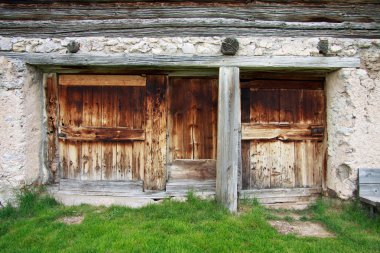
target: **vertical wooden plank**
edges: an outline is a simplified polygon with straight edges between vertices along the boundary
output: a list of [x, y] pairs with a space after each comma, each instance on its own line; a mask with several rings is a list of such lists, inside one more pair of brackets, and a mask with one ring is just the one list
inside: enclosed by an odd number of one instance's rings
[[238, 172], [241, 165], [241, 111], [239, 79], [239, 68], [235, 67], [220, 67], [219, 72], [219, 90], [218, 113], [218, 134], [217, 157], [217, 167], [216, 190], [216, 200], [225, 206], [231, 212], [237, 212], [237, 196]]
[[69, 164], [67, 158], [68, 160], [68, 156], [67, 152], [68, 150], [66, 146], [66, 142], [62, 140], [59, 140], [59, 159], [60, 173], [60, 177], [66, 179], [70, 178], [69, 177], [68, 173], [69, 171], [69, 167], [68, 169]]
[[171, 126], [170, 131], [170, 139], [169, 143], [170, 145], [168, 157], [170, 163], [171, 162], [177, 159], [182, 159], [186, 158], [184, 154], [184, 135], [189, 133], [185, 130], [184, 125], [186, 117], [188, 102], [188, 97], [184, 88], [182, 84], [182, 79], [178, 78], [172, 78], [170, 84], [170, 96], [168, 97], [169, 109], [169, 118]]
[[[101, 166], [102, 146], [101, 142], [82, 142], [81, 153], [81, 180], [101, 180]], [[97, 127], [101, 126], [102, 117], [101, 112], [102, 108], [101, 107], [101, 87], [83, 87], [83, 120], [82, 125], [91, 127], [92, 126]]]
[[272, 163], [270, 154], [271, 148], [271, 142], [253, 141], [251, 143], [251, 147], [250, 151], [251, 155], [251, 180], [252, 188], [260, 189], [263, 188], [270, 188], [271, 182], [271, 169]]
[[49, 176], [53, 181], [53, 182], [57, 180], [59, 176], [59, 147], [57, 135], [58, 127], [58, 120], [59, 116], [58, 107], [58, 89], [57, 78], [55, 74], [53, 74], [46, 78], [45, 94], [46, 98], [46, 102], [45, 106], [47, 114], [47, 155], [46, 166], [50, 174]]
[[[78, 127], [82, 124], [83, 106], [83, 87], [68, 87], [67, 92], [67, 108], [69, 116], [69, 125]], [[68, 151], [67, 150], [68, 160], [68, 177], [72, 179], [81, 179], [81, 142], [66, 142], [67, 147]]]
[[163, 75], [147, 75], [146, 96], [146, 130], [145, 153], [145, 162], [144, 185], [145, 189], [156, 190], [162, 190], [165, 188], [166, 176], [166, 131], [167, 115], [166, 96], [167, 76]]
[[[117, 117], [118, 113], [117, 108], [117, 104], [118, 100], [116, 99], [115, 95], [117, 91], [116, 87], [102, 87], [102, 127], [109, 127], [116, 126], [117, 122]], [[107, 142], [103, 142], [102, 147], [102, 155], [103, 153], [102, 162], [102, 180], [117, 180], [117, 143]]]
[[68, 103], [67, 92], [67, 86], [58, 85], [59, 99], [59, 126], [64, 126], [69, 125], [69, 121], [68, 106], [67, 101]]
[[[59, 95], [58, 99], [59, 105], [59, 126], [64, 126], [69, 124], [69, 116], [67, 112], [68, 108], [67, 101], [67, 86], [58, 85], [58, 89]], [[69, 164], [67, 151], [66, 142], [62, 140], [59, 140], [59, 158], [60, 174], [62, 178], [68, 178], [68, 164]]]
[[[251, 185], [251, 178], [250, 171], [251, 173], [250, 158], [250, 141], [242, 141], [242, 149], [241, 153], [242, 157], [241, 179], [240, 180], [242, 185], [242, 189], [250, 189]], [[249, 123], [250, 121], [250, 96], [251, 94], [250, 89], [245, 88], [247, 89], [241, 89], [241, 122], [244, 123]]]
[[298, 102], [299, 96], [299, 91], [294, 89], [283, 89], [279, 91], [280, 93], [280, 109], [279, 122], [283, 124], [288, 124], [297, 123], [296, 120], [297, 111], [299, 100]]
[[117, 145], [116, 166], [117, 170], [116, 177], [117, 180], [131, 180], [132, 178], [132, 170], [133, 164], [132, 166], [133, 158], [133, 143], [131, 142], [117, 142], [116, 145]]
[[191, 150], [192, 155], [192, 159], [200, 159], [202, 156], [204, 151], [203, 148], [204, 143], [202, 142], [203, 140], [204, 129], [201, 127], [203, 126], [201, 116], [205, 106], [205, 101], [202, 101], [202, 94], [204, 89], [200, 84], [200, 79], [193, 78], [189, 80], [191, 89], [191, 101], [190, 106], [188, 126], [191, 133], [191, 137], [190, 144], [192, 144]]
[[295, 142], [295, 186], [298, 187], [305, 187], [307, 184], [307, 162], [306, 145], [305, 141], [298, 141], [300, 142]]
[[295, 146], [294, 142], [280, 142], [281, 152], [279, 159], [281, 161], [280, 166], [282, 167], [281, 172], [282, 170], [281, 179], [281, 187], [288, 188], [294, 187], [295, 185], [295, 151], [294, 146]]
[[218, 113], [218, 81], [217, 79], [213, 79], [212, 82], [212, 114], [211, 118], [212, 118], [211, 122], [212, 126], [212, 148], [213, 146], [211, 158], [214, 159], [216, 159], [217, 155], [217, 133]]
[[117, 164], [116, 151], [116, 143], [103, 142], [102, 147], [102, 180], [116, 180], [117, 178], [117, 167], [116, 162]]
[[81, 142], [69, 141], [65, 143], [67, 150], [68, 170], [68, 178], [73, 179], [80, 179], [81, 177]]
[[132, 88], [133, 100], [133, 128], [136, 129], [143, 129], [145, 128], [145, 124], [144, 120], [145, 120], [144, 114], [145, 94], [145, 87], [130, 87]]
[[264, 93], [266, 100], [266, 114], [268, 119], [268, 123], [271, 124], [278, 124], [279, 120], [280, 110], [280, 93], [278, 89], [274, 89], [270, 90], [265, 90], [266, 92]]
[[195, 120], [197, 109], [197, 104], [196, 97], [197, 89], [199, 86], [199, 79], [185, 79], [187, 84], [188, 85], [184, 86], [185, 93], [189, 99], [187, 106], [185, 121], [184, 136], [184, 154], [185, 158], [190, 159], [194, 159], [196, 154], [198, 157], [198, 149], [195, 154], [194, 146], [195, 124]]
[[315, 167], [314, 154], [315, 141], [307, 140], [306, 141], [306, 149], [305, 153], [306, 157], [306, 169], [307, 177], [306, 175], [307, 181], [307, 187], [311, 187], [314, 183], [314, 170], [318, 168]]
[[143, 141], [134, 141], [133, 144], [133, 151], [132, 170], [132, 179], [135, 180], [143, 180], [144, 178], [144, 163], [145, 159], [144, 152], [144, 148], [145, 146]]
[[323, 153], [323, 142], [314, 142], [314, 147], [313, 158], [314, 162], [313, 177], [313, 182], [312, 186], [322, 186], [322, 179], [323, 161], [324, 160]]
[[[81, 145], [81, 180], [86, 180], [90, 179], [92, 175], [93, 165], [93, 159], [92, 155], [93, 153], [92, 146], [92, 142], [82, 142]], [[86, 87], [84, 88], [83, 89], [83, 109], [82, 116], [83, 114], [82, 121], [83, 119], [82, 125], [85, 126], [92, 126], [92, 114], [94, 110], [93, 109], [93, 94], [92, 87]]]
[[101, 142], [82, 142], [82, 155], [81, 153], [82, 159], [81, 163], [82, 167], [81, 169], [82, 173], [81, 176], [81, 180], [101, 180], [102, 176], [101, 169], [102, 171], [102, 146]]
[[316, 91], [312, 90], [303, 90], [302, 93], [303, 93], [302, 100], [302, 115], [300, 123], [307, 124], [313, 124], [313, 121], [315, 117], [314, 113], [316, 108], [315, 107], [315, 102], [316, 96], [315, 98]]
[[115, 98], [113, 99], [117, 99], [117, 104], [118, 114], [117, 121], [116, 125], [120, 127], [124, 127], [132, 129], [133, 128], [134, 110], [134, 102], [137, 102], [134, 100], [133, 91], [133, 87], [117, 87], [117, 93], [114, 94]]
[[270, 173], [270, 188], [278, 188], [282, 187], [282, 172], [283, 174], [281, 163], [281, 146], [282, 146], [280, 141], [274, 141], [272, 142], [268, 142], [269, 150], [268, 155], [267, 153], [268, 158], [268, 162]]

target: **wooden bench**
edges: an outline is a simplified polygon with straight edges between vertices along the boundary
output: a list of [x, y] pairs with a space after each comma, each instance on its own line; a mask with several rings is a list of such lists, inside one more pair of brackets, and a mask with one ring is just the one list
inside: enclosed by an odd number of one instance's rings
[[370, 206], [370, 215], [374, 217], [375, 209], [380, 209], [380, 169], [373, 169], [361, 168], [363, 169], [359, 169], [359, 195], [360, 201], [364, 202]]

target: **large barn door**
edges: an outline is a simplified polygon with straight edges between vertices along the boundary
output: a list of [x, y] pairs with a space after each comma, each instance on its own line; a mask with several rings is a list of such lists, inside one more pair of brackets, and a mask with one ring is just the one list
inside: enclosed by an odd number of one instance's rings
[[85, 180], [139, 180], [144, 178], [144, 153], [145, 127], [146, 123], [145, 116], [145, 77], [136, 76], [60, 75], [59, 80], [59, 126], [58, 130], [59, 142], [59, 153], [61, 169], [61, 178]]
[[323, 138], [325, 126], [325, 103], [323, 87], [323, 83], [311, 81], [258, 80], [242, 83], [242, 183], [243, 189], [310, 187], [321, 186], [322, 181], [324, 153]]
[[169, 146], [168, 151], [169, 173], [169, 180], [185, 180], [189, 179], [196, 180], [214, 180], [215, 184], [216, 167], [217, 119], [218, 87], [217, 79], [203, 78], [171, 78], [169, 90]]

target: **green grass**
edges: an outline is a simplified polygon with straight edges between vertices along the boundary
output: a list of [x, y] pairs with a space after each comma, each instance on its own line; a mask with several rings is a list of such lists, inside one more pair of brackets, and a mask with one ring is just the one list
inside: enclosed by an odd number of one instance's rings
[[[0, 252], [309, 252], [380, 252], [380, 218], [370, 219], [366, 211], [361, 208], [358, 203], [348, 203], [338, 204], [328, 200], [320, 200], [308, 210], [300, 212], [302, 219], [318, 221], [326, 225], [330, 231], [336, 232], [336, 237], [323, 239], [317, 238], [302, 238], [291, 235], [281, 235], [268, 225], [267, 220], [276, 216], [276, 211], [268, 211], [254, 201], [242, 203], [245, 212], [239, 215], [232, 215], [212, 201], [200, 200], [190, 195], [187, 202], [179, 202], [166, 200], [161, 204], [151, 205], [138, 209], [134, 209], [116, 206], [107, 208], [84, 205], [76, 207], [64, 207], [37, 191], [24, 191], [19, 197], [19, 208], [8, 206], [0, 210]], [[61, 216], [83, 215], [85, 218], [81, 225], [67, 225], [57, 221]]]

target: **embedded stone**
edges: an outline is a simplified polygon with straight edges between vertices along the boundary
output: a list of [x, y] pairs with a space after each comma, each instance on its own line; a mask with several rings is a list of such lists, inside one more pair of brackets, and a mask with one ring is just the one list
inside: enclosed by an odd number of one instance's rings
[[237, 52], [239, 48], [239, 43], [237, 39], [236, 38], [228, 37], [222, 43], [221, 50], [222, 54], [227, 55], [235, 55]]

